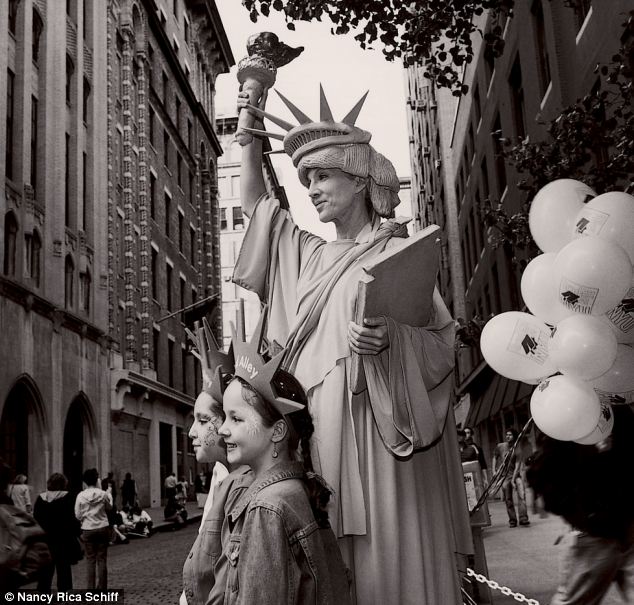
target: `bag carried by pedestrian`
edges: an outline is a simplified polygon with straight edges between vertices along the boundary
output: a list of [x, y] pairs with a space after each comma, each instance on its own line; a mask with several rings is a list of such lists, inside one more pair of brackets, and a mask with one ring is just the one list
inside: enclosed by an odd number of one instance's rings
[[2, 504], [0, 508], [0, 565], [3, 577], [11, 576], [13, 581], [18, 585], [26, 584], [36, 579], [41, 568], [51, 563], [51, 555], [46, 539], [46, 534], [31, 515], [14, 506]]

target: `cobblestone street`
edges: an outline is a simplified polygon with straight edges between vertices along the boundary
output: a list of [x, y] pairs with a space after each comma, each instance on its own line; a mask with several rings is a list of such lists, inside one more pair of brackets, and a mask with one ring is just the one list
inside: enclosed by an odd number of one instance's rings
[[[182, 565], [189, 550], [195, 539], [198, 523], [191, 523], [181, 530], [160, 532], [147, 539], [131, 540], [129, 544], [110, 547], [108, 551], [108, 584], [110, 588], [123, 588], [125, 593], [125, 605], [151, 605], [158, 604], [177, 605], [182, 588]], [[83, 561], [73, 568], [74, 588], [85, 588], [85, 567]]]

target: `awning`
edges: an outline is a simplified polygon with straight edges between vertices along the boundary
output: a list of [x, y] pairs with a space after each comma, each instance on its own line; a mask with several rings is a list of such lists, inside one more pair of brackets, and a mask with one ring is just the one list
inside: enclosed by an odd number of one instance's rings
[[495, 373], [489, 385], [479, 399], [472, 402], [465, 422], [465, 426], [475, 426], [487, 419], [494, 416], [504, 409], [516, 403], [527, 400], [531, 395], [535, 387], [525, 383], [505, 378]]

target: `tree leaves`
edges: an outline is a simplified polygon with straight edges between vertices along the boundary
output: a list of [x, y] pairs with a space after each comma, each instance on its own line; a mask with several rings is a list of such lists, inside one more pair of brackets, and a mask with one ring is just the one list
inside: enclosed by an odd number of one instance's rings
[[[362, 48], [368, 48], [377, 43], [381, 44], [383, 54], [390, 61], [399, 59], [409, 65], [419, 64], [424, 65], [427, 76], [435, 81], [437, 86], [451, 89], [454, 95], [466, 94], [468, 88], [462, 82], [462, 67], [473, 60], [472, 34], [477, 31], [474, 20], [486, 10], [492, 11], [494, 16], [512, 14], [514, 0], [422, 0], [406, 2], [398, 0], [268, 0], [243, 0], [243, 4], [250, 12], [251, 20], [259, 14], [268, 15], [270, 8], [284, 13], [288, 29], [294, 29], [293, 21], [319, 21], [328, 16], [335, 26], [331, 30], [337, 35], [344, 35], [354, 30], [354, 37]], [[488, 47], [493, 56], [499, 56], [503, 50], [502, 29], [498, 27], [486, 33]], [[443, 40], [447, 40], [447, 48], [437, 51]]]

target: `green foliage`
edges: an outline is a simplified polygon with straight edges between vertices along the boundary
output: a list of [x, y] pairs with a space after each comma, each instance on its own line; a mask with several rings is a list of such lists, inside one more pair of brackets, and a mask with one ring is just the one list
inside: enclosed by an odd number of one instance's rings
[[[511, 15], [515, 0], [411, 0], [407, 2], [399, 0], [268, 0], [241, 0], [255, 23], [260, 15], [268, 16], [271, 8], [284, 13], [289, 29], [294, 29], [293, 21], [318, 21], [327, 16], [333, 24], [331, 30], [334, 35], [345, 35], [352, 32], [362, 48], [373, 48], [377, 43], [388, 60], [401, 59], [407, 65], [424, 64], [425, 74], [440, 87], [451, 89], [454, 95], [458, 96], [468, 91], [468, 86], [461, 82], [462, 67], [473, 60], [474, 56], [472, 36], [478, 31], [474, 23], [475, 18], [489, 9], [493, 14], [493, 23], [502, 14]], [[500, 55], [504, 47], [501, 27], [495, 25], [489, 32], [479, 32], [484, 38], [486, 49], [494, 57]]]

